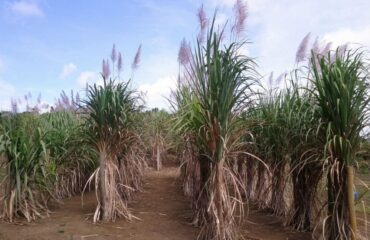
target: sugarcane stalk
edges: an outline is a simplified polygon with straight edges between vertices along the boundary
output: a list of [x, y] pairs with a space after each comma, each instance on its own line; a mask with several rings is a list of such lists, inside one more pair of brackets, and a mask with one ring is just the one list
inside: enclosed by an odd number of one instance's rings
[[352, 240], [356, 240], [357, 238], [357, 226], [355, 209], [354, 194], [354, 188], [353, 190], [354, 182], [354, 178], [353, 167], [351, 166], [347, 166], [348, 183], [347, 188], [349, 211], [350, 223], [351, 229], [352, 235], [351, 233], [351, 238]]
[[156, 153], [157, 157], [156, 155], [157, 161], [157, 171], [160, 171], [161, 169], [161, 164], [160, 153], [161, 155], [160, 150], [160, 146], [157, 140], [157, 155]]
[[[100, 176], [100, 192], [101, 210], [102, 212], [100, 216], [102, 216], [100, 218], [104, 220], [107, 220], [109, 216], [107, 215], [108, 213], [107, 203], [108, 204], [107, 198], [106, 179], [106, 168], [107, 154], [105, 146], [104, 146], [102, 150], [99, 153], [100, 168], [99, 172]], [[99, 220], [101, 219], [96, 219]]]

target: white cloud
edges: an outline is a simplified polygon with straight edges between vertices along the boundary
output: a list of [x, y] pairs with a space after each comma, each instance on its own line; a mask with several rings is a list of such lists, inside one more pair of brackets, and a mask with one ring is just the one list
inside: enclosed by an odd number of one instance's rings
[[[255, 58], [259, 66], [259, 72], [268, 78], [271, 71], [277, 76], [294, 68], [296, 50], [301, 40], [307, 33], [311, 32], [311, 44], [318, 37], [323, 40], [330, 41], [335, 45], [344, 44], [348, 42], [354, 43], [358, 43], [368, 48], [370, 47], [370, 16], [367, 11], [370, 7], [370, 2], [366, 0], [352, 0], [350, 7], [347, 0], [304, 1], [286, 0], [275, 1], [273, 0], [247, 0], [248, 12], [248, 17], [246, 23], [246, 37], [251, 42], [243, 52]], [[205, 0], [208, 16], [211, 16], [213, 10], [217, 5], [220, 22], [227, 16], [232, 20], [233, 16], [232, 8], [237, 0]]]
[[158, 107], [159, 108], [164, 108], [168, 109], [169, 107], [168, 99], [170, 95], [172, 88], [173, 90], [176, 86], [176, 77], [174, 76], [171, 76], [167, 77], [163, 77], [158, 79], [157, 81], [150, 83], [143, 84], [139, 86], [138, 90], [143, 92], [145, 94], [146, 98], [146, 105], [150, 108]]
[[0, 80], [0, 93], [1, 91], [0, 98], [0, 111], [3, 110], [10, 110], [10, 101], [12, 97], [16, 97], [16, 89], [14, 86], [7, 82], [3, 81]]
[[17, 16], [22, 17], [44, 17], [45, 14], [44, 13], [36, 1], [24, 0], [20, 0], [22, 1], [15, 1], [11, 3], [10, 4], [9, 9], [10, 7], [11, 12]]
[[305, 1], [283, 0], [279, 1], [265, 0], [260, 1], [249, 1], [249, 17], [247, 20], [247, 36], [252, 42], [249, 49], [253, 57], [256, 57], [260, 67], [260, 72], [267, 77], [272, 70], [276, 76], [283, 72], [291, 70], [294, 66], [296, 50], [302, 39], [307, 33], [311, 32], [311, 43], [313, 43], [316, 37], [323, 39], [332, 41], [336, 44], [342, 44], [348, 42], [358, 42], [365, 45], [370, 46], [370, 36], [369, 32], [370, 28], [370, 15], [366, 13], [370, 6], [370, 2], [362, 0], [353, 0], [349, 6], [347, 0], [327, 1]]
[[175, 89], [176, 81], [178, 74], [177, 51], [177, 46], [163, 46], [162, 44], [156, 43], [157, 49], [153, 53], [143, 56], [143, 60], [142, 64], [135, 75], [133, 81], [134, 85], [137, 89], [146, 93], [146, 106], [150, 108], [158, 107], [159, 108], [164, 108], [168, 109], [169, 107], [168, 101], [165, 99], [169, 97], [172, 88]]
[[332, 42], [334, 46], [337, 46], [348, 43], [364, 45], [369, 47], [370, 45], [370, 26], [364, 29], [356, 30], [348, 28], [340, 29], [336, 31], [328, 33], [324, 35], [323, 39], [328, 42]]
[[83, 73], [82, 71], [77, 79], [77, 84], [79, 88], [83, 88], [86, 87], [87, 82], [90, 86], [90, 84], [99, 83], [100, 80], [99, 75], [98, 73], [91, 71], [84, 71]]
[[67, 63], [69, 64], [64, 65], [63, 69], [59, 77], [60, 79], [64, 79], [71, 75], [72, 74], [77, 70], [77, 66], [76, 65], [72, 63]]

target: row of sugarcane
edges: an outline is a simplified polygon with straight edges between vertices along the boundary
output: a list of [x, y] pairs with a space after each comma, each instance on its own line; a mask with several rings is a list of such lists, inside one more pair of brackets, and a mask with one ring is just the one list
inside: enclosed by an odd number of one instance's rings
[[[0, 198], [0, 218], [12, 222], [17, 218], [25, 218], [29, 221], [49, 215], [50, 201], [59, 202], [66, 198], [95, 188], [97, 202], [97, 206], [93, 216], [93, 221], [114, 221], [118, 216], [129, 220], [135, 218], [126, 206], [134, 191], [140, 190], [144, 169], [147, 165], [145, 148], [140, 133], [136, 129], [142, 118], [139, 112], [142, 103], [140, 94], [132, 89], [130, 82], [123, 82], [119, 76], [122, 61], [113, 46], [111, 59], [112, 63], [117, 65], [117, 74], [110, 72], [108, 60], [103, 61], [102, 84], [94, 84], [87, 87], [86, 97], [79, 102], [75, 101], [71, 102], [66, 94], [62, 94], [63, 99], [59, 100], [51, 112], [40, 114], [36, 111], [19, 113], [15, 110], [19, 107], [14, 107], [12, 112], [1, 116], [0, 129], [0, 170], [5, 173], [0, 185], [1, 189]], [[139, 55], [136, 55], [133, 66], [138, 64]]]
[[0, 205], [1, 218], [12, 222], [16, 217], [23, 217], [30, 221], [49, 214], [48, 202], [52, 198], [58, 200], [77, 194], [83, 188], [83, 184], [86, 180], [86, 174], [94, 168], [95, 163], [91, 148], [81, 140], [82, 128], [77, 127], [79, 123], [79, 119], [69, 112], [54, 112], [39, 116], [32, 113], [26, 113], [14, 114], [2, 117], [1, 125], [0, 149], [2, 158], [1, 165], [5, 172], [1, 184]]
[[282, 76], [286, 83], [283, 89], [269, 87], [266, 91], [260, 84], [254, 60], [241, 54], [245, 43], [237, 34], [242, 1], [236, 1], [237, 18], [230, 30], [230, 41], [224, 39], [226, 26], [216, 29], [215, 22], [216, 16], [210, 20], [205, 19], [203, 7], [199, 12], [201, 32], [205, 21], [207, 30], [205, 40], [200, 32], [193, 49], [184, 39], [179, 52], [180, 72], [177, 90], [173, 94], [172, 101], [175, 112], [174, 129], [182, 138], [181, 151], [183, 186], [185, 195], [189, 198], [193, 211], [193, 224], [200, 227], [199, 239], [234, 240], [240, 237], [240, 225], [246, 217], [246, 202], [254, 203], [258, 208], [270, 210], [274, 214], [281, 217], [285, 226], [300, 231], [314, 231], [313, 237], [328, 239], [359, 239], [356, 224], [353, 171], [361, 144], [365, 141], [366, 127], [369, 123], [369, 96], [370, 82], [368, 66], [362, 49], [352, 50], [343, 46], [333, 50], [326, 48], [321, 50], [313, 49], [306, 57], [307, 61], [289, 74]]
[[284, 90], [271, 90], [261, 96], [256, 104], [249, 113], [253, 123], [250, 125], [252, 138], [255, 146], [250, 149], [255, 155], [259, 156], [267, 167], [262, 166], [260, 162], [248, 169], [255, 172], [247, 190], [249, 194], [249, 199], [258, 203], [260, 207], [270, 209], [278, 216], [282, 216], [285, 225], [301, 231], [314, 231], [314, 237], [328, 239], [359, 239], [356, 221], [354, 194], [354, 178], [353, 167], [356, 166], [357, 155], [361, 150], [362, 143], [366, 142], [366, 127], [369, 123], [369, 83], [368, 67], [363, 50], [352, 50], [342, 46], [336, 49], [318, 52], [313, 49], [308, 57], [307, 65], [295, 70], [288, 79], [288, 84]]

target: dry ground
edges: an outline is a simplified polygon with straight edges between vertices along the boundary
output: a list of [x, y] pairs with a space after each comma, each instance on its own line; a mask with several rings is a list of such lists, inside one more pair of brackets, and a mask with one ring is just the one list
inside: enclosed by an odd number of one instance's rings
[[[167, 168], [159, 172], [149, 171], [147, 177], [143, 192], [138, 194], [135, 200], [129, 204], [135, 215], [141, 219], [130, 222], [119, 220], [114, 223], [104, 224], [93, 224], [91, 218], [93, 212], [95, 207], [95, 196], [91, 193], [87, 194], [84, 199], [84, 207], [81, 206], [81, 197], [79, 196], [66, 200], [64, 204], [53, 209], [53, 212], [49, 218], [41, 219], [29, 224], [23, 222], [19, 222], [15, 224], [0, 222], [0, 240], [18, 239], [31, 240], [97, 240], [103, 239], [112, 240], [118, 239], [133, 240], [195, 240], [199, 229], [189, 225], [191, 214], [187, 200], [184, 197], [181, 190], [181, 184], [177, 178], [178, 172], [176, 168]], [[311, 239], [310, 234], [306, 233], [292, 233], [283, 229], [278, 219], [265, 213], [251, 210], [248, 219], [243, 229], [246, 239], [257, 239], [280, 240], [294, 239], [301, 240]]]

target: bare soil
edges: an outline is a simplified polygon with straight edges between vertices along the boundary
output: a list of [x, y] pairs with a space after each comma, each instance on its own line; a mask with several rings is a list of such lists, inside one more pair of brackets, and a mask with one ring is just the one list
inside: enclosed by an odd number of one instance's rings
[[[19, 222], [10, 224], [4, 222], [0, 222], [0, 240], [20, 239], [25, 240], [97, 240], [105, 239], [110, 240], [120, 239], [131, 240], [195, 240], [197, 236], [199, 229], [194, 227], [189, 224], [191, 220], [191, 212], [189, 204], [182, 194], [181, 188], [181, 184], [177, 177], [178, 173], [177, 168], [166, 168], [159, 172], [152, 171], [148, 171], [146, 181], [143, 192], [137, 194], [136, 199], [130, 203], [130, 207], [135, 215], [141, 219], [130, 222], [123, 220], [118, 220], [114, 223], [106, 223], [92, 224], [92, 215], [95, 209], [96, 202], [94, 193], [87, 194], [84, 198], [84, 206], [81, 205], [81, 197], [79, 196], [66, 200], [64, 204], [58, 206], [53, 209], [53, 213], [47, 218], [41, 219], [31, 223]], [[256, 211], [251, 209], [249, 213], [248, 220], [243, 227], [242, 231], [247, 239], [285, 240], [290, 239], [302, 240], [311, 239], [310, 233], [293, 233], [283, 229], [280, 222], [277, 218], [266, 213]]]

